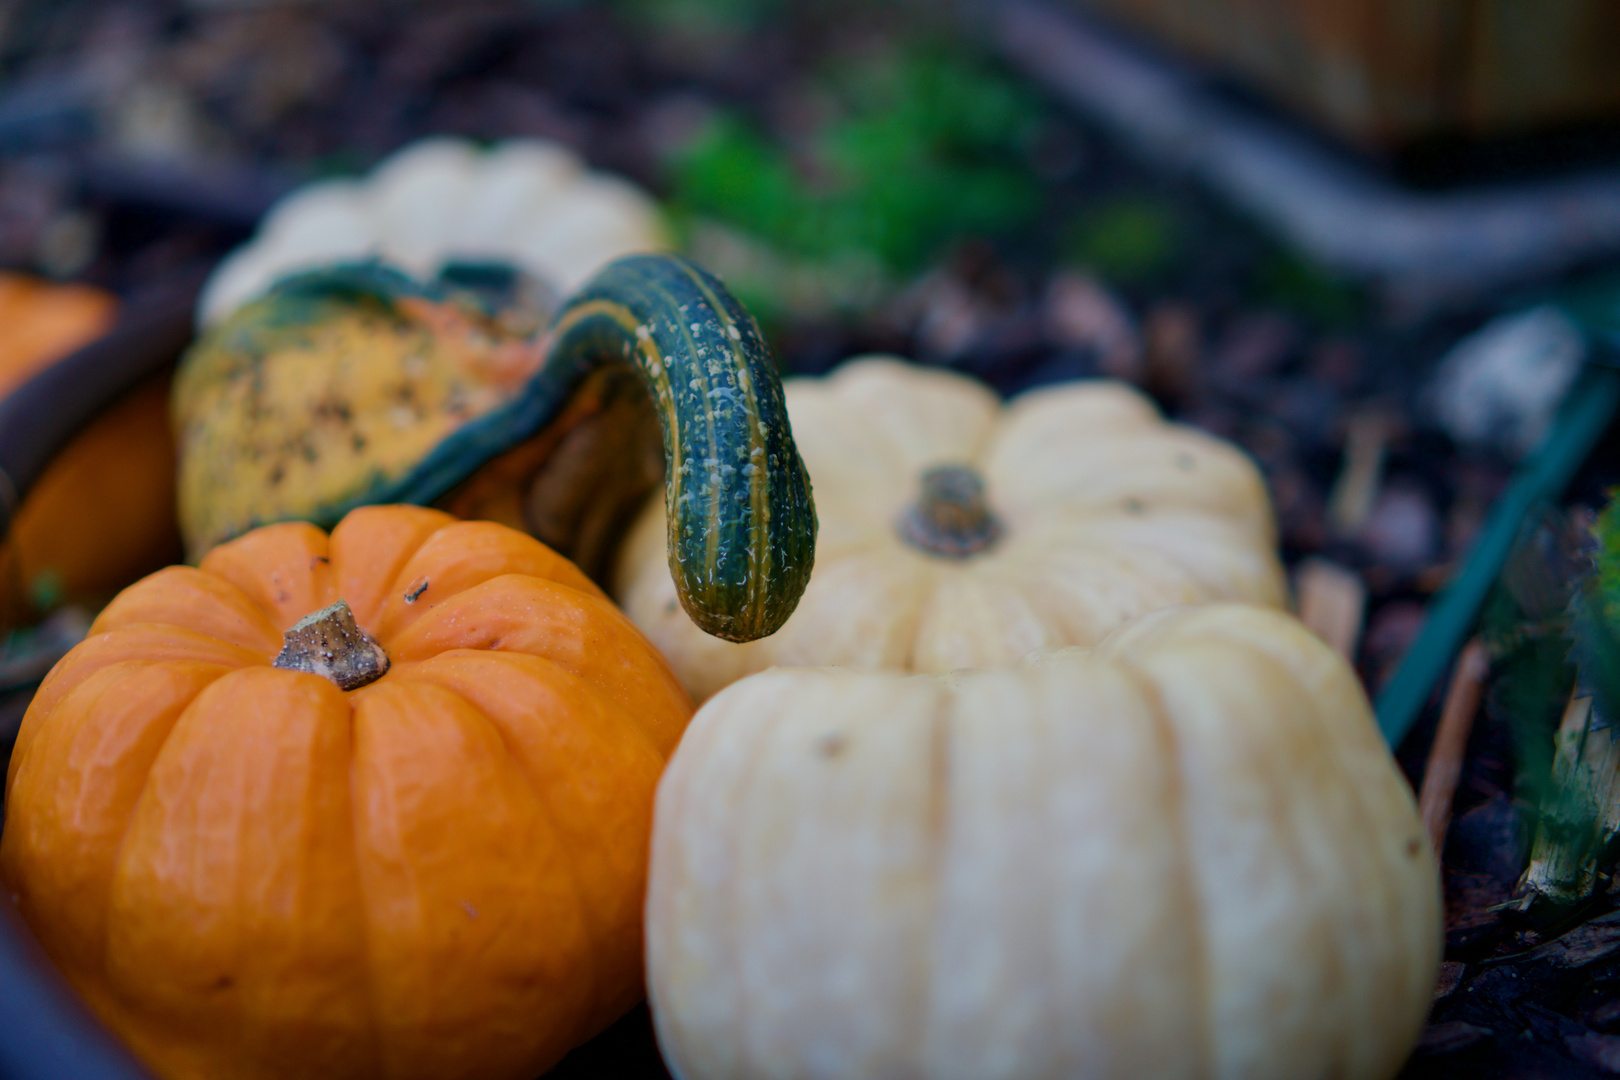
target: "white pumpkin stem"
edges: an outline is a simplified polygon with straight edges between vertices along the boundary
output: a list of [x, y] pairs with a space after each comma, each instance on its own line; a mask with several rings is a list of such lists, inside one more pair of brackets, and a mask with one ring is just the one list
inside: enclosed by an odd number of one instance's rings
[[304, 617], [285, 632], [283, 649], [273, 662], [274, 667], [324, 676], [345, 691], [357, 689], [381, 678], [390, 669], [390, 661], [384, 649], [358, 625], [347, 603], [340, 599], [333, 604]]
[[981, 552], [992, 546], [1003, 533], [1002, 525], [989, 509], [982, 477], [971, 466], [955, 464], [934, 467], [921, 475], [919, 500], [906, 511], [899, 524], [900, 536], [911, 545], [932, 554], [961, 559]]

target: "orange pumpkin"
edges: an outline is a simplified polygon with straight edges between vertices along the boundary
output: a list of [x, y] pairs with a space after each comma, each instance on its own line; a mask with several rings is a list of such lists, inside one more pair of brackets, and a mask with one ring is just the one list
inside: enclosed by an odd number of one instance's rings
[[176, 457], [168, 410], [170, 379], [166, 373], [150, 378], [101, 413], [58, 452], [30, 488], [0, 546], [0, 629], [33, 623], [63, 603], [99, 608], [128, 583], [183, 557], [176, 512]]
[[[642, 997], [641, 917], [654, 786], [691, 713], [691, 703], [659, 654], [570, 562], [518, 531], [409, 506], [358, 508], [328, 535], [303, 522], [267, 526], [211, 551], [198, 568], [170, 566], [122, 592], [44, 683], [24, 721], [9, 769], [0, 874], [44, 947], [90, 1005], [161, 1077], [502, 1078], [529, 1080]], [[337, 681], [347, 669], [370, 669], [371, 682], [346, 691]]]

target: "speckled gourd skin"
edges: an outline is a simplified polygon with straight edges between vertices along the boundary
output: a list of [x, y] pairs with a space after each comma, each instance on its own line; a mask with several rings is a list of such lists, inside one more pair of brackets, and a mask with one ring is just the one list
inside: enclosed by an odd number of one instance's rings
[[493, 458], [545, 428], [592, 373], [615, 364], [634, 370], [653, 399], [663, 427], [671, 571], [693, 620], [718, 637], [741, 642], [771, 633], [787, 619], [808, 579], [814, 551], [816, 520], [807, 476], [793, 443], [775, 365], [751, 317], [714, 277], [675, 255], [642, 255], [611, 262], [564, 304], [545, 335], [515, 335], [468, 295], [438, 284], [421, 283], [377, 263], [341, 266], [294, 276], [210, 331], [181, 363], [173, 401], [180, 448], [180, 517], [191, 557], [263, 523], [298, 519], [329, 527], [356, 506], [379, 503], [432, 503]]

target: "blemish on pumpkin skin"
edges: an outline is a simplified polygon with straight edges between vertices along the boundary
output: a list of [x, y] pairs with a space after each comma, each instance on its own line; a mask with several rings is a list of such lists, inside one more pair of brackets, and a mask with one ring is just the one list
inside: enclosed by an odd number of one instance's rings
[[327, 557], [317, 555], [312, 557], [309, 566], [310, 571], [314, 571], [319, 564], [329, 564], [331, 560]]
[[1409, 857], [1416, 858], [1421, 852], [1422, 847], [1421, 840], [1416, 837], [1408, 839], [1406, 846], [1406, 852]]
[[468, 901], [464, 900], [459, 902], [470, 920], [476, 920], [479, 914], [475, 906]]
[[211, 989], [217, 991], [221, 991], [229, 989], [234, 985], [234, 977], [227, 975], [222, 975], [216, 979], [212, 985]]
[[403, 595], [404, 601], [408, 604], [414, 604], [425, 592], [429, 586], [429, 580], [423, 577], [419, 582], [412, 585]]
[[848, 738], [841, 732], [830, 732], [820, 737], [816, 742], [815, 747], [820, 756], [829, 759], [834, 759], [842, 755], [848, 747]]

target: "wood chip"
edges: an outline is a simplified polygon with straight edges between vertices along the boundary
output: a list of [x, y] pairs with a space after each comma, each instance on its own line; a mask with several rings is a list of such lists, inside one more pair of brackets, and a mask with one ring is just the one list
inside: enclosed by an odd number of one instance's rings
[[1580, 926], [1566, 934], [1537, 948], [1532, 955], [1534, 959], [1546, 959], [1558, 967], [1569, 968], [1579, 967], [1610, 956], [1620, 948], [1620, 925], [1604, 924], [1594, 921]]
[[1420, 812], [1437, 858], [1442, 853], [1451, 817], [1451, 810], [1467, 746], [1489, 668], [1489, 654], [1483, 642], [1477, 638], [1468, 642], [1460, 653], [1443, 703], [1441, 717], [1425, 769], [1419, 796]]
[[1448, 1053], [1476, 1043], [1493, 1034], [1491, 1029], [1461, 1021], [1433, 1024], [1426, 1028], [1418, 1045], [1418, 1050], [1430, 1053]]
[[1382, 407], [1357, 411], [1349, 418], [1342, 467], [1329, 495], [1327, 515], [1330, 526], [1341, 535], [1355, 535], [1366, 524], [1380, 492], [1384, 462], [1392, 426]]
[[1447, 997], [1456, 990], [1467, 967], [1465, 963], [1454, 961], [1446, 961], [1441, 964], [1433, 997], [1433, 1001], [1439, 1001]]
[[1368, 591], [1359, 575], [1349, 569], [1320, 557], [1303, 561], [1296, 572], [1295, 589], [1298, 611], [1301, 621], [1346, 659], [1353, 662], [1360, 639]]

